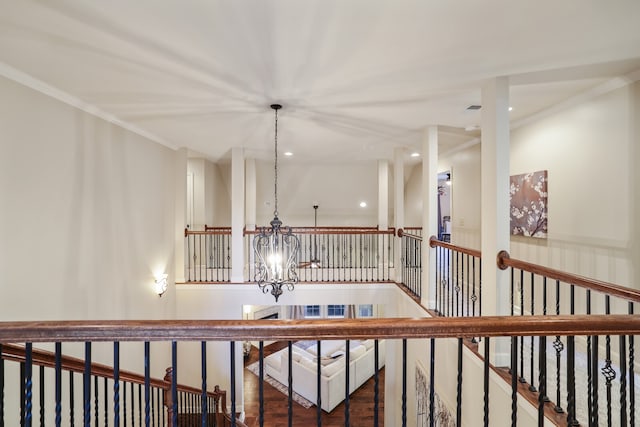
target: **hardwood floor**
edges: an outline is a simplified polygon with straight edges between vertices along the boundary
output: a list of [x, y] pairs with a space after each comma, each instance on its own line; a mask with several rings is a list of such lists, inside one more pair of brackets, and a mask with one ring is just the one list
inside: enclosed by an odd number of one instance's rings
[[[374, 378], [372, 377], [350, 396], [350, 426], [356, 427], [373, 426], [374, 386]], [[264, 425], [270, 427], [286, 427], [288, 423], [288, 413], [287, 396], [265, 382], [264, 387]], [[245, 368], [244, 374], [245, 422], [249, 427], [259, 426], [259, 413], [258, 394], [259, 378]], [[293, 425], [309, 427], [316, 426], [317, 409], [315, 405], [307, 409], [294, 402], [293, 407]], [[322, 427], [344, 427], [345, 411], [344, 401], [329, 413], [322, 411]], [[384, 426], [384, 367], [379, 374], [379, 410], [378, 414], [379, 426]], [[274, 343], [264, 348], [264, 355], [266, 356], [285, 347], [286, 343]], [[249, 356], [245, 361], [246, 366], [258, 360], [258, 349], [253, 347]]]

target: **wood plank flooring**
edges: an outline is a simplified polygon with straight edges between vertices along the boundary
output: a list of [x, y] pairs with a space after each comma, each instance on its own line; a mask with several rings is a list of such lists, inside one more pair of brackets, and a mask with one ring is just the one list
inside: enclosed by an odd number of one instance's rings
[[[357, 427], [373, 426], [374, 386], [374, 378], [372, 377], [350, 396], [350, 426]], [[264, 387], [264, 425], [268, 427], [288, 427], [288, 411], [287, 396], [265, 382]], [[245, 369], [244, 374], [245, 423], [250, 427], [259, 426], [259, 399], [258, 394], [259, 380], [257, 376]], [[293, 425], [309, 427], [317, 425], [317, 410], [315, 405], [307, 409], [293, 402]], [[329, 413], [322, 411], [322, 427], [343, 427], [345, 418], [345, 406], [344, 401]], [[384, 367], [379, 374], [379, 426], [384, 426]], [[286, 342], [278, 342], [264, 347], [264, 357], [286, 346]], [[258, 349], [253, 347], [250, 354], [245, 361], [246, 366], [258, 360]]]

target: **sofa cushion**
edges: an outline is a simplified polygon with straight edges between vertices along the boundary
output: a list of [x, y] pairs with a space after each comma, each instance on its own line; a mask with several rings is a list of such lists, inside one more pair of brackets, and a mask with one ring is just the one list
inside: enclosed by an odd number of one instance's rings
[[342, 369], [344, 369], [344, 358], [340, 358], [338, 359], [332, 359], [334, 363], [331, 363], [325, 366], [322, 366], [321, 371], [322, 375], [326, 377], [331, 377]]
[[356, 347], [351, 347], [350, 354], [350, 360], [354, 360], [357, 359], [366, 353], [366, 347], [363, 345], [359, 345]]
[[374, 347], [375, 340], [371, 339], [367, 339], [367, 340], [362, 341], [362, 344], [368, 349], [370, 349]]

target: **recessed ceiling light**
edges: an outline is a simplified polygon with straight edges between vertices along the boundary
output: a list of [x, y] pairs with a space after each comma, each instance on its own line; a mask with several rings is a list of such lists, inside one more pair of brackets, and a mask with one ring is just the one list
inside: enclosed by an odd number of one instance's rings
[[508, 111], [512, 111], [513, 109], [513, 107], [509, 107], [508, 110]]
[[288, 156], [292, 156], [293, 154], [292, 152], [288, 151], [283, 153], [285, 154], [283, 155]]
[[421, 154], [417, 152], [413, 152], [411, 155], [411, 157], [419, 157], [420, 155]]
[[367, 204], [365, 201], [361, 201], [363, 202], [360, 202], [359, 206], [363, 208], [364, 208], [368, 205]]

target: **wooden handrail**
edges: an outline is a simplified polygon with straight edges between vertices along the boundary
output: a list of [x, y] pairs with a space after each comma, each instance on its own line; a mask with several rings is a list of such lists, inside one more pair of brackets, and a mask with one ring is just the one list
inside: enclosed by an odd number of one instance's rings
[[201, 230], [196, 231], [185, 228], [185, 237], [189, 235], [231, 235], [231, 228], [223, 227], [205, 227], [205, 231]]
[[431, 236], [429, 240], [429, 244], [431, 248], [437, 247], [441, 247], [449, 249], [476, 257], [481, 258], [481, 251], [473, 249], [461, 247], [453, 244], [441, 241], [435, 236]]
[[[295, 234], [315, 234], [319, 235], [326, 234], [339, 234], [346, 235], [350, 234], [363, 235], [386, 234], [391, 235], [395, 235], [395, 228], [390, 228], [386, 230], [380, 230], [376, 227], [291, 227], [292, 232]], [[251, 235], [260, 234], [260, 227], [258, 227], [254, 230], [244, 230], [244, 235]]]
[[635, 302], [640, 302], [640, 290], [633, 289], [610, 283], [577, 275], [546, 267], [516, 259], [512, 259], [507, 251], [500, 251], [497, 256], [497, 264], [499, 268], [504, 270], [509, 267], [516, 268], [556, 280], [578, 286], [582, 288], [588, 289]]
[[640, 315], [560, 315], [556, 316], [509, 316], [410, 318], [294, 320], [173, 320], [121, 321], [0, 322], [0, 343], [33, 342], [141, 341], [231, 341], [254, 340], [298, 340], [430, 338], [469, 337], [584, 335], [640, 335]]
[[[3, 344], [1, 358], [9, 361], [20, 362], [25, 362], [26, 356], [24, 347], [12, 344]], [[33, 348], [32, 353], [32, 363], [37, 366], [43, 366], [49, 368], [55, 368], [55, 354], [51, 352]], [[61, 369], [64, 371], [71, 371], [77, 373], [84, 373], [85, 363], [83, 359], [63, 355], [61, 358]], [[91, 363], [91, 374], [103, 378], [113, 379], [114, 375], [113, 371], [113, 367], [97, 363]], [[125, 382], [143, 385], [145, 384], [145, 377], [130, 371], [120, 370], [119, 373], [120, 380]], [[150, 387], [164, 388], [168, 388], [168, 384], [164, 379], [150, 378]], [[203, 391], [197, 388], [178, 384], [177, 387], [178, 391], [194, 393], [200, 393]], [[215, 392], [208, 392], [207, 394], [212, 397], [218, 396]]]
[[416, 235], [408, 233], [405, 231], [409, 228], [406, 229], [400, 228], [397, 231], [397, 236], [401, 238], [401, 237], [405, 237], [419, 241], [421, 241], [423, 240], [421, 236]]

